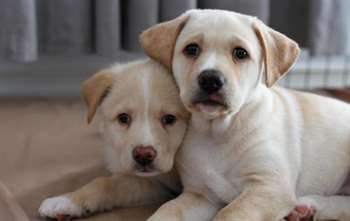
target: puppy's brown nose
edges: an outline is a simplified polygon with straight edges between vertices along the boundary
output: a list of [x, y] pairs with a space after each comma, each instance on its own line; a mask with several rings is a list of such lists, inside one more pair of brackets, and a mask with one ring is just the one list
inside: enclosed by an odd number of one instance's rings
[[213, 69], [210, 69], [202, 71], [198, 77], [198, 83], [201, 89], [205, 92], [209, 94], [215, 93], [216, 92], [220, 90], [223, 86], [225, 82], [225, 80], [223, 76], [220, 71]]
[[157, 151], [152, 147], [154, 146], [138, 146], [134, 148], [132, 154], [135, 161], [142, 166], [146, 166], [152, 163], [154, 159], [155, 159], [157, 155]]

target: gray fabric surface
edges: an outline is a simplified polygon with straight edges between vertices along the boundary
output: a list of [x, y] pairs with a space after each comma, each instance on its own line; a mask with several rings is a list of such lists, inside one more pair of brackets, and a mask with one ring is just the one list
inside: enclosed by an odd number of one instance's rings
[[159, 3], [159, 20], [162, 21], [166, 21], [172, 19], [176, 17], [185, 11], [189, 9], [197, 8], [197, 0], [160, 0]]
[[96, 51], [98, 55], [112, 56], [117, 53], [120, 49], [121, 45], [121, 38], [120, 34], [121, 30], [121, 19], [120, 15], [121, 9], [120, 4], [120, 0], [100, 0], [96, 2], [96, 31], [95, 29], [96, 35]]
[[146, 0], [148, 1], [140, 0], [129, 0], [125, 1], [122, 1], [122, 14], [121, 12], [122, 18], [122, 47], [123, 49], [135, 51], [140, 49], [138, 42], [138, 36], [141, 31], [154, 24], [158, 22], [158, 0]]
[[158, 22], [173, 18], [188, 9], [195, 8], [215, 8], [231, 10], [253, 15], [258, 17], [273, 27], [297, 40], [304, 47], [308, 47], [312, 54], [325, 54], [329, 55], [350, 53], [350, 0], [344, 0], [198, 0], [73, 0], [0, 0], [0, 59], [12, 60], [24, 62], [35, 61], [39, 55], [74, 55], [95, 54], [113, 57], [119, 50], [139, 51], [138, 36], [142, 30]]
[[253, 15], [258, 17], [265, 22], [268, 23], [269, 14], [270, 2], [269, 0], [222, 0], [218, 1], [214, 0], [201, 0], [199, 3], [199, 7], [202, 8], [216, 8], [220, 9], [236, 11], [241, 13]]
[[93, 17], [92, 2], [88, 0], [42, 0], [36, 0], [37, 8], [37, 17], [39, 40], [39, 49], [41, 53], [58, 54], [69, 54], [88, 53], [92, 51], [93, 35], [91, 34], [93, 30], [92, 21]]
[[[269, 24], [274, 28], [278, 30], [296, 40], [303, 47], [309, 47], [308, 39], [311, 31], [308, 26], [310, 22], [313, 18], [310, 17], [310, 3], [309, 5], [310, 0], [294, 0], [288, 1], [282, 0], [271, 0], [270, 2], [271, 6], [271, 10]], [[312, 50], [314, 48], [309, 48]]]
[[311, 14], [310, 14], [313, 19], [311, 19], [309, 24], [310, 32], [310, 37], [309, 42], [314, 54], [350, 54], [350, 0], [311, 0]]
[[35, 5], [35, 0], [1, 0], [0, 11], [0, 56], [4, 58], [12, 59], [22, 61], [32, 61], [36, 59], [37, 55], [37, 31], [35, 13], [36, 12]]

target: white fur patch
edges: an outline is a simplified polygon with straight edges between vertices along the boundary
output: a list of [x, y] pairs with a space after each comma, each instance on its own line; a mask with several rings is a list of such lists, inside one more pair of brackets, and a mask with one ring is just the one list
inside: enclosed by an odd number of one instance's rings
[[217, 61], [216, 54], [217, 53], [211, 53], [208, 58], [207, 58], [205, 62], [201, 68], [202, 71], [209, 69], [214, 69], [216, 66]]
[[150, 122], [149, 115], [149, 108], [151, 100], [151, 96], [150, 79], [150, 74], [151, 73], [147, 72], [143, 74], [142, 83], [142, 90], [145, 104], [145, 108], [144, 117], [145, 117], [143, 133], [143, 140], [144, 144], [152, 144], [153, 140], [153, 134], [151, 130], [149, 120]]
[[112, 173], [113, 173], [117, 172], [120, 166], [119, 163], [120, 162], [115, 159], [116, 154], [118, 157], [118, 155], [115, 150], [114, 150], [112, 146], [108, 145], [106, 145], [104, 149], [104, 154], [106, 166], [108, 170]]
[[207, 185], [210, 190], [220, 199], [226, 203], [228, 203], [232, 202], [232, 199], [239, 195], [239, 192], [237, 188], [231, 183], [221, 174], [211, 168], [206, 171], [205, 171], [207, 176], [206, 181], [207, 179]]
[[40, 216], [45, 217], [56, 218], [61, 215], [66, 215], [75, 217], [79, 217], [83, 215], [83, 208], [78, 205], [74, 203], [68, 198], [64, 196], [57, 196], [59, 197], [54, 197], [44, 200], [40, 206], [39, 211]]

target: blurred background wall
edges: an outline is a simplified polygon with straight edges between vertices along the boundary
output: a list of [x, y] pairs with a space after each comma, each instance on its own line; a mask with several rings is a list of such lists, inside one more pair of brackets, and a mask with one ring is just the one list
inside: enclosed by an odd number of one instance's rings
[[112, 63], [135, 59], [143, 56], [138, 43], [138, 36], [141, 31], [150, 26], [159, 22], [171, 19], [189, 9], [196, 8], [215, 8], [235, 11], [256, 16], [274, 28], [296, 40], [304, 49], [301, 58], [291, 73], [279, 83], [287, 86], [300, 88], [329, 87], [344, 87], [350, 84], [349, 70], [350, 56], [350, 0], [345, 0], [0, 0], [0, 96], [77, 96], [80, 81], [88, 76], [98, 69]]

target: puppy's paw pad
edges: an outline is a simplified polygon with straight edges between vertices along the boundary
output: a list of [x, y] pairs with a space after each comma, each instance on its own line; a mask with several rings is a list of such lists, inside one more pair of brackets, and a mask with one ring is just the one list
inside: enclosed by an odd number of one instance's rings
[[309, 217], [313, 216], [316, 212], [316, 209], [312, 206], [307, 205], [303, 204], [300, 204], [296, 206], [294, 210], [298, 212], [298, 215], [299, 213], [301, 217]]
[[60, 220], [70, 217], [79, 217], [83, 215], [84, 209], [80, 206], [71, 201], [70, 199], [64, 196], [59, 196], [57, 197], [49, 198], [43, 201], [41, 205], [40, 204], [39, 212], [40, 216], [52, 218]]
[[303, 204], [299, 204], [295, 206], [294, 210], [290, 212], [290, 214], [283, 220], [290, 221], [309, 221], [313, 220], [313, 216], [315, 215], [316, 211], [314, 207]]

